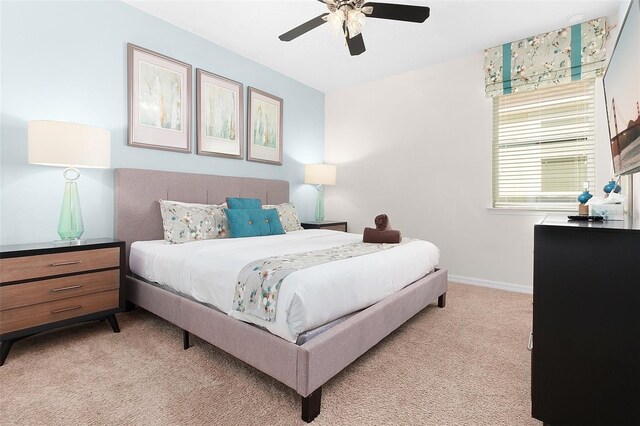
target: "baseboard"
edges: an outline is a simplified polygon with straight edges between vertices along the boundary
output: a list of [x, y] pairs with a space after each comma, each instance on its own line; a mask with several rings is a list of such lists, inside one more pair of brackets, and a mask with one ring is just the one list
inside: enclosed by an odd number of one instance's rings
[[492, 288], [514, 292], [532, 294], [533, 292], [532, 287], [522, 285], [495, 281], [475, 278], [455, 275], [450, 274], [448, 277], [449, 281], [464, 284], [474, 285], [484, 287]]

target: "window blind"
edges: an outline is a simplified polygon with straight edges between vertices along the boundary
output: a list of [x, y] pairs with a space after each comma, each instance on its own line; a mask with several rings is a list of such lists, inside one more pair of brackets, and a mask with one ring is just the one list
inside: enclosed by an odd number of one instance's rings
[[493, 97], [493, 206], [500, 208], [522, 208], [552, 210], [575, 210], [578, 196], [584, 189], [586, 181], [591, 188], [595, 182], [595, 139], [594, 78], [532, 91]]

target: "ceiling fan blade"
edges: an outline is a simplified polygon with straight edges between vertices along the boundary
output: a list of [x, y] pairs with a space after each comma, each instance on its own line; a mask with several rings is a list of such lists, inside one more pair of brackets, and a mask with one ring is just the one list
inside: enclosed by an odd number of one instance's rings
[[321, 25], [326, 22], [325, 17], [330, 13], [325, 13], [304, 23], [283, 34], [279, 36], [279, 39], [283, 41], [290, 41]]
[[362, 33], [360, 33], [355, 36], [351, 38], [346, 34], [346, 40], [351, 56], [356, 56], [362, 54], [366, 50], [363, 38]]
[[429, 7], [409, 5], [382, 3], [373, 2], [370, 2], [363, 4], [362, 8], [369, 7], [373, 7], [371, 13], [366, 14], [368, 17], [393, 20], [421, 23], [425, 21], [429, 17], [430, 11]]

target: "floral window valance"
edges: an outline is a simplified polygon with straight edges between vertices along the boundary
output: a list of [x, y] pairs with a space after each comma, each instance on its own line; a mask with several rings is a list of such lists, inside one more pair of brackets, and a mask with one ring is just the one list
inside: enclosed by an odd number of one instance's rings
[[602, 75], [605, 67], [606, 19], [602, 17], [568, 27], [491, 48], [485, 50], [485, 71], [486, 93], [488, 97], [515, 92], [522, 92]]

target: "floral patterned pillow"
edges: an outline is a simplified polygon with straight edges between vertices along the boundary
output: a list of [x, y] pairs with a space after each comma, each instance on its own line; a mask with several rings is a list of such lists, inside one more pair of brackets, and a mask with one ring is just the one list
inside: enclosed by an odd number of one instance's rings
[[301, 225], [300, 221], [298, 217], [296, 209], [293, 203], [285, 203], [277, 205], [263, 205], [262, 208], [265, 209], [271, 209], [275, 208], [277, 210], [280, 220], [285, 232], [300, 230], [304, 229]]
[[199, 240], [225, 238], [229, 236], [229, 227], [227, 219], [223, 209], [227, 205], [213, 205], [195, 204], [164, 200], [159, 199], [164, 231], [164, 240], [172, 244], [176, 244]]

